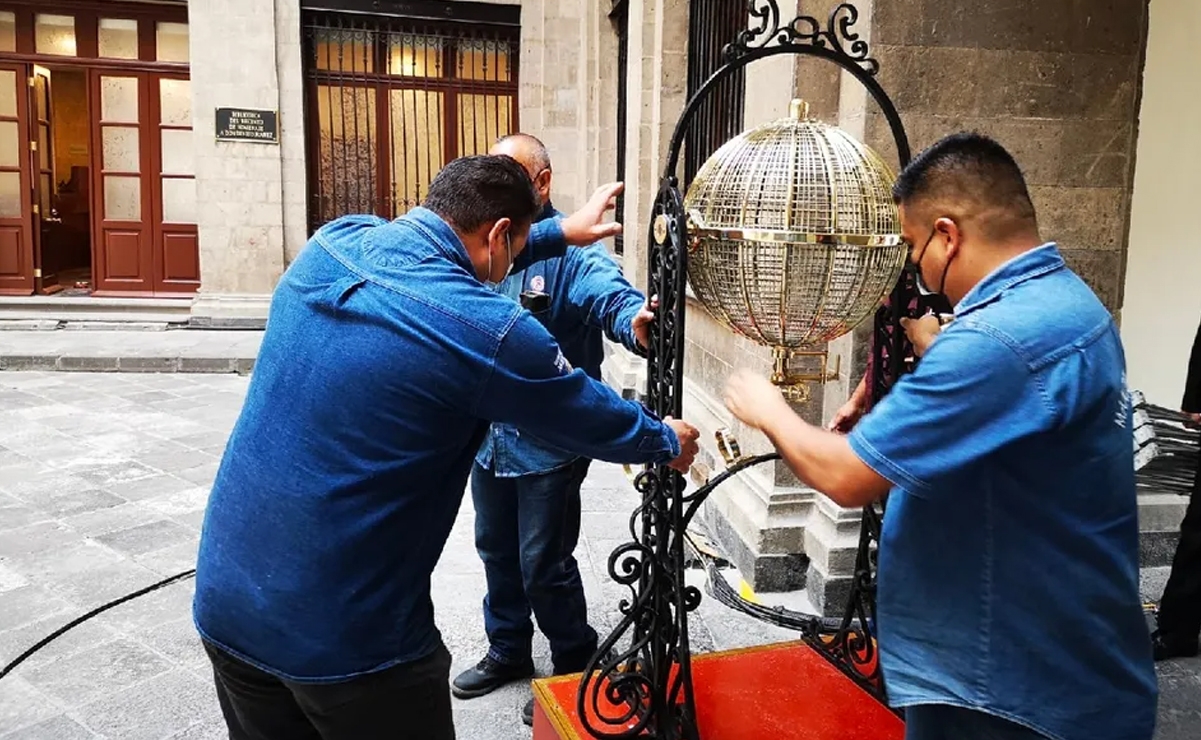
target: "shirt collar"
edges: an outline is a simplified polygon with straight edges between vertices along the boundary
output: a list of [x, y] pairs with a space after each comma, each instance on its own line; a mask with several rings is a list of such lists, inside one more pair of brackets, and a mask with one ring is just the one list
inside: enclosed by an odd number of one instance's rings
[[550, 218], [557, 217], [558, 213], [549, 199], [544, 205], [540, 213], [535, 217], [534, 221], [535, 223], [543, 221]]
[[454, 262], [461, 265], [474, 275], [474, 269], [467, 252], [458, 235], [450, 225], [436, 213], [424, 207], [419, 206], [412, 209], [396, 220], [408, 224], [427, 236], [439, 252]]
[[963, 298], [955, 308], [956, 318], [964, 315], [998, 299], [1004, 291], [1029, 280], [1063, 268], [1065, 264], [1056, 243], [1049, 242], [1041, 246], [1018, 255], [1005, 262], [982, 280]]

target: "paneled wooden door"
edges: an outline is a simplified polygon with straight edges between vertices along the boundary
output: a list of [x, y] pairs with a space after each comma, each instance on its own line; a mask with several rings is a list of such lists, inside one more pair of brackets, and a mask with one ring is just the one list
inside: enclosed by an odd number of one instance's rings
[[31, 153], [29, 145], [29, 121], [28, 66], [19, 64], [0, 64], [0, 294], [13, 295], [28, 295], [34, 292], [34, 244], [32, 223], [32, 206]]
[[154, 290], [157, 295], [191, 294], [199, 288], [200, 278], [190, 80], [185, 76], [153, 72], [151, 76], [152, 166], [154, 177], [152, 185], [154, 240]]
[[100, 154], [94, 182], [93, 269], [97, 294], [187, 295], [196, 292], [200, 280], [195, 204], [195, 177], [193, 153], [190, 84], [186, 75], [171, 73], [93, 71], [92, 77], [93, 147]]
[[53, 201], [55, 192], [54, 145], [52, 120], [51, 71], [39, 65], [34, 65], [30, 85], [31, 101], [30, 112], [33, 184], [32, 233], [34, 249], [34, 276], [35, 292], [39, 294], [50, 294], [61, 290], [58, 277], [59, 264], [51, 259], [46, 244], [45, 230], [48, 219], [52, 219]]
[[93, 275], [96, 294], [133, 292], [152, 295], [154, 291], [154, 260], [151, 222], [153, 207], [151, 190], [147, 182], [153, 166], [146, 128], [149, 117], [149, 73], [133, 72], [112, 73], [93, 70], [91, 90], [93, 134], [93, 207]]

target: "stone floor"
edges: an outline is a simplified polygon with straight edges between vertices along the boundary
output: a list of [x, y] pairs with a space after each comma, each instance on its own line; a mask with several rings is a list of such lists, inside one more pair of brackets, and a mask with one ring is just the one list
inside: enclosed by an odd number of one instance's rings
[[[199, 525], [210, 483], [248, 381], [236, 375], [0, 372], [0, 666], [66, 622], [105, 602], [193, 566]], [[225, 737], [203, 655], [189, 620], [191, 581], [184, 581], [113, 609], [62, 636], [0, 682], [0, 740], [74, 740], [78, 738], [204, 740]], [[597, 464], [586, 482], [580, 557], [594, 625], [603, 631], [612, 626], [622, 591], [603, 573], [607, 556], [622, 539], [635, 496], [618, 468]], [[459, 671], [475, 662], [486, 649], [479, 606], [484, 591], [482, 571], [471, 540], [473, 514], [467, 499], [433, 581], [438, 621]], [[1163, 666], [1160, 740], [1195, 740], [1201, 736], [1201, 660]], [[530, 689], [515, 684], [486, 697], [454, 704], [460, 737], [475, 740], [529, 738], [518, 716]], [[794, 635], [742, 616], [706, 598], [692, 623], [692, 642], [699, 652], [790, 639]], [[536, 644], [541, 670], [549, 668], [544, 642]]]

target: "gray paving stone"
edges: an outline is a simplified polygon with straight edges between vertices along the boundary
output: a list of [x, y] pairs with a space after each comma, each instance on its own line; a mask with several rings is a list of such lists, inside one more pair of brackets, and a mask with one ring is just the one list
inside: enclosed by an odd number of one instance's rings
[[30, 584], [4, 591], [2, 595], [4, 608], [0, 612], [0, 632], [18, 628], [48, 616], [61, 614], [72, 609], [72, 605], [62, 597], [37, 584]]
[[[145, 680], [169, 672], [170, 663], [146, 647], [128, 639], [118, 639], [38, 667], [23, 671], [22, 676], [33, 686], [62, 704], [72, 707], [78, 707]], [[104, 734], [104, 730], [97, 728], [87, 712], [79, 712], [85, 724]]]
[[104, 487], [110, 487], [114, 485], [143, 479], [156, 475], [158, 471], [138, 462], [131, 460], [124, 460], [116, 462], [106, 462], [97, 464], [79, 472], [80, 476], [91, 482]]
[[5, 496], [5, 500], [0, 499], [0, 533], [39, 522], [46, 521], [50, 515], [43, 511]]
[[199, 724], [210, 723], [219, 718], [216, 695], [211, 684], [184, 670], [177, 670], [118, 693], [100, 699], [80, 708], [76, 714], [86, 726], [101, 735], [122, 740], [159, 740], [177, 735]]
[[63, 709], [54, 699], [31, 684], [20, 675], [13, 673], [0, 682], [0, 730], [9, 731], [13, 734], [52, 718], [62, 713]]
[[124, 560], [84, 573], [76, 574], [62, 578], [53, 584], [54, 591], [74, 603], [80, 605], [79, 614], [102, 605], [152, 584], [161, 579], [157, 574], [131, 561]]
[[159, 521], [163, 518], [163, 513], [137, 502], [127, 502], [113, 507], [72, 515], [64, 518], [62, 522], [84, 537], [92, 537]]
[[84, 490], [71, 491], [47, 498], [41, 508], [48, 513], [56, 517], [61, 517], [113, 507], [124, 503], [124, 499], [99, 489], [88, 489]]
[[138, 634], [138, 638], [145, 644], [177, 665], [199, 671], [206, 670], [210, 663], [191, 616], [181, 619], [177, 619], [149, 629]]
[[192, 530], [185, 527], [191, 536], [190, 541], [157, 550], [134, 558], [135, 562], [164, 578], [173, 576], [188, 570], [195, 569], [197, 561], [198, 537], [192, 534]]
[[176, 493], [198, 487], [196, 483], [172, 475], [158, 474], [134, 481], [120, 483], [108, 486], [107, 490], [129, 501], [138, 501]]
[[[27, 658], [18, 669], [22, 671], [45, 665], [54, 661], [117, 639], [118, 633], [94, 620], [81, 623], [67, 631]], [[15, 629], [0, 632], [0, 665], [5, 665], [57, 630], [63, 627], [79, 615], [73, 612], [64, 612], [60, 615], [36, 621]]]
[[219, 467], [219, 462], [214, 462], [191, 468], [176, 473], [177, 476], [198, 485], [207, 486], [211, 486], [214, 480]]
[[99, 737], [83, 726], [64, 714], [11, 733], [0, 735], [0, 740], [91, 740]]
[[96, 540], [126, 555], [140, 555], [174, 545], [191, 537], [191, 532], [178, 523], [164, 519], [159, 521], [97, 536]]
[[211, 466], [217, 462], [213, 456], [199, 450], [190, 449], [180, 452], [138, 456], [143, 464], [160, 471], [170, 473], [176, 473], [207, 465]]
[[229, 734], [224, 722], [218, 719], [199, 723], [171, 737], [167, 740], [228, 740]]
[[223, 449], [228, 440], [228, 432], [213, 431], [177, 438], [173, 442], [198, 450], [205, 450], [209, 448], [218, 447]]
[[176, 517], [205, 510], [209, 496], [209, 489], [205, 487], [195, 487], [189, 489], [146, 499], [142, 502], [144, 506], [159, 512], [165, 517]]
[[143, 639], [146, 633], [161, 625], [176, 621], [191, 619], [194, 590], [194, 581], [189, 579], [166, 586], [134, 600], [126, 602], [111, 609], [95, 618], [98, 622], [122, 634], [139, 640]]
[[52, 548], [68, 546], [77, 542], [77, 537], [71, 529], [55, 521], [48, 521], [0, 532], [0, 558], [46, 551]]
[[124, 556], [119, 553], [92, 540], [85, 540], [56, 550], [53, 558], [46, 557], [39, 553], [27, 554], [8, 558], [6, 564], [15, 571], [22, 574], [32, 582], [50, 585], [63, 581], [67, 581], [79, 574], [87, 574], [124, 561]]

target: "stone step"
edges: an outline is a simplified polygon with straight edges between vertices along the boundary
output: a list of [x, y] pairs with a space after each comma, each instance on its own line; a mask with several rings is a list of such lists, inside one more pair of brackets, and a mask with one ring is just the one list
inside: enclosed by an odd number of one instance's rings
[[169, 325], [185, 325], [190, 321], [192, 298], [178, 299], [81, 297], [27, 296], [0, 298], [0, 330], [36, 331], [51, 330], [67, 327], [110, 329], [115, 326], [131, 325], [130, 330], [144, 330], [148, 327], [157, 327]]
[[102, 331], [79, 330], [0, 332], [0, 370], [29, 371], [233, 373], [247, 374], [252, 371], [262, 337], [262, 331], [179, 329], [142, 327], [138, 330]]

